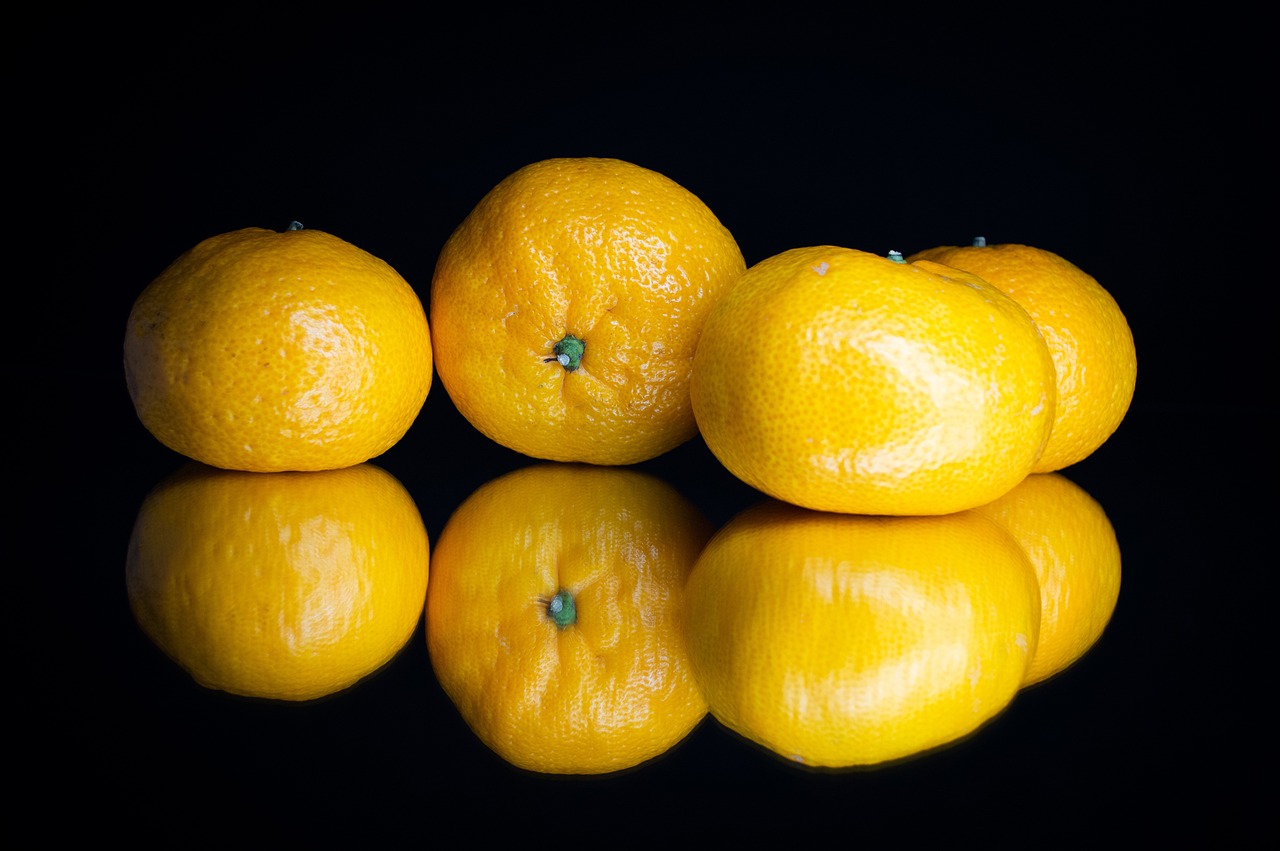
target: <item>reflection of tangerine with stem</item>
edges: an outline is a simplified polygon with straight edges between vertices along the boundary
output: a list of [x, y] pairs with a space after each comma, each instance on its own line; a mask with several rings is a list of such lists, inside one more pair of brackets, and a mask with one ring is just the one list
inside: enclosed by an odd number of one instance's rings
[[683, 599], [685, 577], [712, 530], [696, 508], [664, 481], [626, 468], [548, 464], [521, 469], [487, 483], [463, 502], [445, 525], [432, 556], [432, 578], [427, 597], [427, 643], [436, 677], [477, 737], [505, 760], [521, 768], [548, 773], [599, 774], [633, 767], [662, 753], [684, 738], [706, 714], [706, 704], [688, 667]]

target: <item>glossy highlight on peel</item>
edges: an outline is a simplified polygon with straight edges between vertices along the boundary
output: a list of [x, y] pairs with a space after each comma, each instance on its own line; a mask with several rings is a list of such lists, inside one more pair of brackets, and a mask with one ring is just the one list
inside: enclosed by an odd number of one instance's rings
[[731, 473], [765, 494], [807, 508], [853, 514], [934, 515], [966, 510], [1005, 493], [1032, 471], [1047, 440], [1055, 406], [1054, 368], [1045, 342], [1026, 311], [994, 287], [965, 272], [924, 262], [912, 264], [835, 245], [787, 249], [751, 267], [714, 307], [698, 343], [691, 384], [692, 410], [707, 446]]
[[913, 756], [971, 735], [1002, 711], [1019, 691], [1038, 642], [1040, 602], [1035, 573], [1026, 553], [1002, 527], [973, 511], [935, 517], [878, 517], [820, 512], [770, 499], [739, 514], [717, 533], [700, 555], [686, 589], [690, 628], [690, 659], [712, 715], [724, 726], [786, 760], [824, 769], [869, 766]]

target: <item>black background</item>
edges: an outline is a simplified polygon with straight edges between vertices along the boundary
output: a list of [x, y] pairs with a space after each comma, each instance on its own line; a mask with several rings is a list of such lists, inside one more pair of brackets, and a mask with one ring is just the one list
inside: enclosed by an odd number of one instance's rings
[[[828, 14], [629, 10], [626, 17], [479, 9], [440, 19], [361, 6], [152, 12], [141, 18], [63, 10], [10, 35], [10, 257], [21, 258], [10, 292], [10, 434], [19, 486], [11, 534], [8, 639], [12, 785], [9, 822], [59, 831], [72, 822], [111, 838], [442, 842], [494, 838], [628, 844], [686, 838], [979, 839], [995, 845], [1115, 837], [1260, 838], [1277, 832], [1249, 766], [1268, 759], [1273, 741], [1260, 666], [1267, 557], [1254, 550], [1275, 459], [1261, 432], [1275, 378], [1261, 370], [1271, 282], [1259, 225], [1272, 176], [1256, 167], [1265, 112], [1249, 18], [1224, 13], [1210, 21], [1118, 2], [1101, 11], [1030, 20], [992, 10], [873, 10]], [[280, 229], [293, 219], [340, 236], [391, 262], [427, 301], [434, 260], [448, 234], [492, 185], [519, 166], [550, 156], [617, 156], [665, 173], [699, 195], [736, 235], [749, 265], [788, 247], [829, 242], [879, 252], [966, 243], [973, 235], [1053, 249], [1097, 277], [1127, 312], [1140, 355], [1137, 393], [1125, 424], [1095, 455], [1065, 472], [1105, 507], [1120, 538], [1125, 567], [1118, 609], [1102, 641], [1068, 673], [1026, 692], [979, 734], [941, 752], [873, 771], [810, 773], [784, 764], [707, 721], [670, 754], [633, 772], [593, 780], [516, 772], [476, 742], [433, 679], [421, 629], [389, 667], [350, 691], [310, 705], [277, 705], [203, 691], [146, 640], [128, 614], [123, 567], [128, 533], [145, 492], [183, 463], [137, 423], [120, 366], [124, 324], [133, 299], [175, 256], [207, 236], [250, 225]], [[378, 460], [413, 492], [434, 542], [451, 511], [477, 486], [528, 461], [481, 438], [458, 415], [437, 379], [419, 420], [401, 443]], [[757, 497], [726, 474], [697, 440], [642, 466], [672, 482], [719, 525]]]

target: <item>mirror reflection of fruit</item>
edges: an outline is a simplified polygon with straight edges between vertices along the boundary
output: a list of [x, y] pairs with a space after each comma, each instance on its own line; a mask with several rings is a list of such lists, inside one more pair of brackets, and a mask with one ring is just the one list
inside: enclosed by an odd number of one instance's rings
[[208, 238], [180, 256], [143, 290], [131, 309], [124, 341], [124, 364], [128, 389], [141, 422], [161, 443], [192, 459], [221, 468], [265, 472], [335, 469], [367, 461], [385, 452], [403, 437], [426, 401], [432, 378], [431, 338], [423, 305], [412, 288], [388, 263], [331, 234], [299, 226], [278, 232], [252, 227]]
[[532, 163], [510, 174], [482, 198], [446, 242], [438, 257], [431, 286], [430, 316], [438, 375], [457, 408], [478, 430], [501, 445], [538, 459], [626, 465], [655, 457], [694, 437], [696, 428], [689, 401], [690, 361], [709, 308], [737, 279], [746, 264], [733, 236], [697, 196], [665, 175], [613, 158], [559, 157]]
[[971, 272], [1012, 297], [1027, 311], [1045, 338], [1055, 366], [1057, 404], [1049, 440], [1032, 472], [1054, 472], [1083, 460], [1109, 439], [1124, 419], [1135, 392], [1137, 365], [1135, 343], [1126, 318], [1114, 297], [1096, 279], [1061, 256], [1041, 248], [1017, 244], [989, 244], [981, 237], [968, 246], [942, 246], [916, 253], [907, 259], [911, 262], [932, 261]]
[[946, 267], [911, 264], [849, 248], [814, 246], [787, 250], [753, 265], [712, 309], [695, 353], [691, 391], [693, 409], [707, 446], [732, 474], [771, 497], [818, 510], [863, 514], [934, 515], [968, 509], [999, 497], [1031, 472], [1048, 437], [1055, 401], [1053, 364], [1048, 349], [1027, 312], [994, 287], [967, 273]]
[[738, 514], [710, 541], [695, 566], [686, 589], [690, 628], [690, 657], [712, 715], [726, 727], [785, 759], [815, 767], [836, 768], [871, 765], [912, 756], [971, 734], [1005, 708], [1019, 690], [1036, 646], [1040, 603], [1035, 571], [1020, 546], [999, 525], [973, 512], [931, 517], [877, 517], [817, 512], [771, 500]]
[[991, 518], [1008, 530], [1027, 552], [1035, 568], [1042, 594], [1040, 638], [1024, 683], [1028, 685], [1043, 681], [1069, 667], [1089, 650], [1101, 636], [1117, 605], [1121, 579], [1121, 555], [1115, 531], [1101, 505], [1078, 485], [1059, 473], [1031, 475], [1002, 498], [974, 510]]
[[477, 738], [508, 762], [525, 770], [562, 774], [600, 774], [634, 767], [678, 744], [706, 715], [706, 705], [689, 669], [683, 604], [684, 584], [689, 570], [712, 530], [693, 505], [667, 483], [631, 469], [542, 463], [492, 480], [465, 500], [447, 522], [434, 549], [426, 615], [428, 649], [437, 679]]
[[332, 471], [297, 473], [228, 472], [192, 463], [158, 485], [142, 502], [127, 553], [126, 580], [129, 602], [138, 624], [151, 640], [204, 687], [252, 697], [303, 701], [339, 692], [385, 665], [404, 646], [421, 621], [429, 570], [429, 540], [415, 502], [400, 482], [381, 468], [368, 464]]

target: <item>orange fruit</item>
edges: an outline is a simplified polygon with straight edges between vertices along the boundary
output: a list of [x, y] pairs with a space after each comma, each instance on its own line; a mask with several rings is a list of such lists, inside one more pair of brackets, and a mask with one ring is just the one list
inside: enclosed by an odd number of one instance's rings
[[685, 577], [712, 530], [704, 517], [676, 491], [661, 480], [625, 468], [545, 464], [514, 471], [486, 484], [465, 500], [447, 522], [434, 551], [426, 615], [428, 649], [438, 680], [478, 739], [519, 769], [556, 774], [600, 774], [633, 767], [661, 754], [683, 739], [705, 716], [707, 707], [688, 667], [683, 601]]
[[1032, 470], [1047, 438], [1054, 410], [1053, 364], [1045, 344], [1025, 310], [995, 288], [973, 276], [934, 264], [908, 264], [850, 248], [815, 246], [787, 250], [752, 266], [715, 306], [705, 326], [695, 355], [691, 391], [693, 410], [707, 446], [731, 473], [771, 497], [818, 510], [866, 514], [948, 514], [982, 504], [1008, 491]]
[[1019, 690], [1037, 641], [1040, 590], [1027, 555], [1000, 526], [971, 511], [932, 517], [864, 516], [819, 512], [771, 500], [736, 515], [706, 546], [686, 584], [692, 665], [713, 717], [727, 728], [783, 758], [810, 766], [836, 768], [876, 764], [922, 753], [972, 733], [1004, 709]]
[[424, 605], [430, 563], [427, 534], [414, 500], [397, 479], [376, 466], [364, 464], [333, 471], [262, 474], [222, 470], [192, 463], [158, 485], [143, 501], [131, 534], [126, 563], [126, 588], [135, 619], [151, 640], [204, 687], [250, 697], [298, 701], [322, 697], [349, 687], [391, 660], [416, 630]]
[[127, 387], [141, 422], [161, 443], [190, 458], [221, 468], [261, 472], [324, 470], [350, 466], [382, 454], [402, 438], [425, 403], [432, 377], [430, 337], [425, 311], [412, 287], [387, 263], [336, 236], [298, 226], [280, 233], [251, 227], [208, 238], [178, 258], [141, 292], [130, 313], [123, 347]]
[[1121, 576], [1121, 555], [1114, 529], [1101, 505], [1079, 486], [1059, 473], [1031, 475], [1006, 495], [974, 510], [996, 521], [1019, 541], [1029, 556], [1037, 574], [1041, 596], [1040, 639], [1023, 685], [1038, 683], [1066, 669], [1086, 653], [1100, 638], [1117, 605]]
[[697, 196], [662, 174], [613, 158], [556, 158], [533, 163], [508, 176], [482, 198], [443, 246], [434, 272], [429, 306], [438, 374], [456, 407], [479, 431], [505, 447], [539, 459], [612, 465], [643, 461], [668, 451], [697, 433], [689, 402], [688, 384], [694, 348], [709, 308], [745, 268], [743, 257], [732, 235]]
[[970, 246], [944, 246], [918, 252], [908, 260], [930, 260], [973, 273], [1008, 294], [1024, 308], [1039, 327], [1052, 355], [1056, 372], [1057, 407], [1049, 440], [1033, 472], [1050, 472], [1070, 466], [1089, 456], [1116, 431], [1128, 411], [1135, 390], [1137, 366], [1135, 343], [1128, 323], [1116, 300], [1097, 280], [1064, 258], [1044, 249], [1018, 244], [987, 245], [981, 237]]

